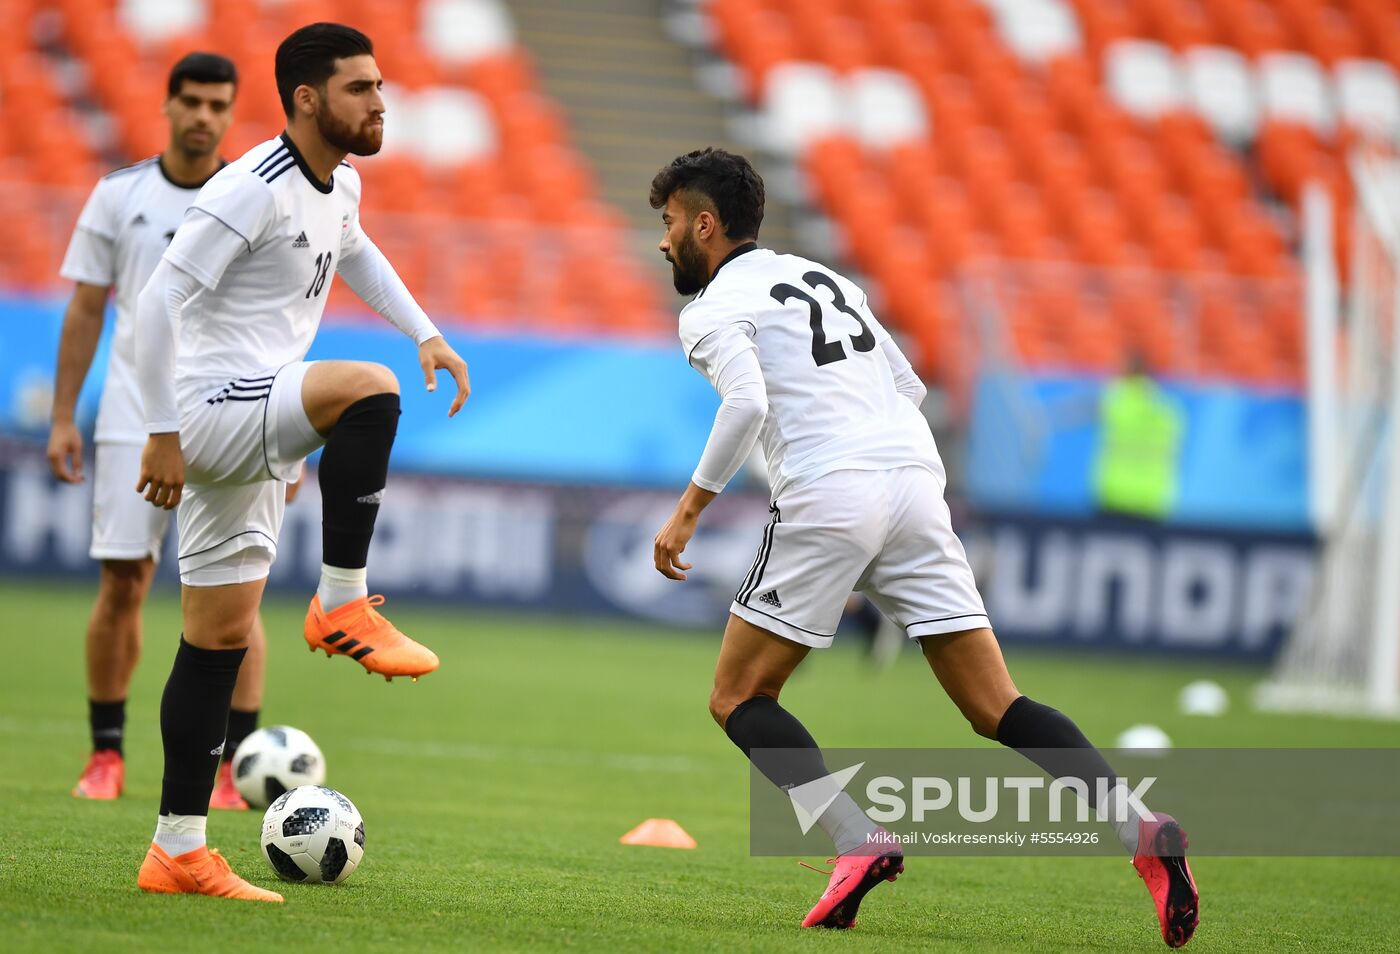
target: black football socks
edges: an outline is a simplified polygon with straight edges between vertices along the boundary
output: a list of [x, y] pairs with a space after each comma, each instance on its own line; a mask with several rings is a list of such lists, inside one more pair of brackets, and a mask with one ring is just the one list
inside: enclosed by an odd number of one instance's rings
[[1124, 791], [1115, 772], [1072, 720], [1059, 711], [1021, 695], [1010, 705], [997, 726], [997, 741], [1027, 757], [1053, 778], [1070, 778], [1082, 781], [1086, 787], [1089, 804], [1097, 809], [1100, 779], [1104, 780], [1111, 802], [1107, 807], [1109, 821], [1130, 853], [1137, 851], [1137, 817], [1120, 804]]
[[[736, 706], [727, 719], [723, 728], [728, 736], [769, 780], [786, 792], [828, 774], [820, 748], [799, 720], [780, 706], [776, 699], [760, 694]], [[847, 854], [866, 844], [877, 828], [843, 790], [816, 820], [816, 824], [831, 837], [838, 854]]]
[[110, 702], [100, 702], [89, 699], [89, 718], [93, 752], [112, 750], [119, 755], [123, 755], [123, 745], [125, 714], [125, 700]]
[[400, 399], [396, 393], [381, 393], [364, 398], [347, 407], [327, 437], [318, 471], [323, 517], [323, 563], [333, 567], [353, 569], [366, 567], [368, 550], [387, 478], [390, 456], [400, 414]]
[[216, 650], [197, 648], [182, 638], [161, 700], [160, 721], [165, 760], [160, 811], [162, 815], [206, 816], [219, 761], [224, 750], [232, 695], [246, 648]]
[[259, 710], [246, 710], [235, 708], [230, 708], [228, 716], [225, 743], [222, 761], [231, 762], [238, 747], [246, 737], [256, 730], [259, 716]]

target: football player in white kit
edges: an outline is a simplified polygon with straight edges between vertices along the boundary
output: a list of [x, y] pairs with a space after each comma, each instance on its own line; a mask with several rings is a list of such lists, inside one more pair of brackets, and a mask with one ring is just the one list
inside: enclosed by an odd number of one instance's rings
[[[827, 775], [820, 749], [801, 723], [777, 703], [784, 683], [811, 649], [830, 646], [848, 594], [859, 589], [920, 645], [933, 673], [977, 733], [1022, 752], [1055, 777], [1080, 778], [1094, 794], [1098, 779], [1107, 779], [1108, 818], [1129, 818], [1113, 826], [1154, 898], [1164, 939], [1171, 947], [1187, 943], [1197, 923], [1197, 891], [1185, 859], [1186, 835], [1171, 817], [1157, 812], [1152, 822], [1124, 810], [1127, 792], [1106, 762], [1067, 716], [1018, 693], [1005, 664], [943, 497], [945, 471], [919, 406], [927, 392], [889, 334], [876, 320], [860, 287], [822, 264], [756, 246], [764, 202], [764, 183], [745, 157], [708, 148], [682, 156], [658, 172], [651, 185], [650, 204], [664, 213], [660, 250], [672, 265], [676, 291], [695, 298], [680, 312], [679, 333], [687, 360], [714, 385], [723, 400], [691, 483], [654, 541], [655, 569], [672, 580], [687, 579], [682, 555], [702, 513], [761, 439], [772, 483], [772, 518], [730, 608], [709, 704], [712, 718], [768, 778], [785, 791]], [[838, 856], [826, 891], [802, 923], [804, 927], [850, 928], [865, 893], [904, 870], [902, 850], [843, 792], [816, 822], [832, 838]]]
[[[134, 489], [145, 432], [135, 368], [134, 312], [136, 300], [201, 186], [223, 165], [218, 148], [232, 121], [238, 79], [234, 64], [223, 56], [195, 51], [179, 60], [171, 69], [163, 111], [169, 122], [169, 143], [160, 155], [110, 173], [98, 182], [83, 208], [61, 267], [61, 276], [77, 283], [63, 320], [48, 455], [54, 476], [69, 483], [82, 482], [83, 439], [74, 421], [75, 405], [101, 333], [109, 291], [116, 291], [116, 322], [95, 429], [94, 501], [91, 557], [100, 561], [99, 587], [86, 632], [86, 661], [92, 753], [72, 794], [83, 799], [114, 799], [123, 792], [125, 701], [141, 648], [141, 614], [172, 515], [150, 507]], [[255, 616], [247, 654], [240, 669], [229, 716], [228, 743], [211, 803], [216, 808], [247, 809], [232, 781], [230, 761], [237, 744], [256, 727], [263, 689], [264, 635], [261, 619]]]
[[136, 879], [142, 890], [281, 902], [281, 895], [247, 883], [205, 841], [206, 808], [238, 668], [275, 554], [283, 513], [283, 489], [309, 453], [323, 446], [318, 476], [323, 508], [322, 574], [303, 632], [309, 648], [348, 656], [373, 673], [417, 677], [438, 667], [437, 656], [402, 633], [374, 609], [384, 600], [367, 595], [366, 559], [385, 484], [399, 413], [399, 385], [393, 373], [380, 364], [354, 361], [303, 361], [318, 328], [333, 273], [341, 274], [362, 299], [415, 342], [428, 391], [434, 389], [437, 369], [449, 370], [458, 387], [447, 413], [454, 416], [470, 393], [465, 362], [451, 349], [359, 224], [360, 179], [345, 155], [372, 156], [382, 144], [385, 107], [371, 41], [356, 29], [333, 23], [315, 23], [291, 33], [275, 52], [276, 83], [287, 120], [286, 131], [223, 168], [202, 188], [137, 302], [137, 364], [148, 436], [137, 485], [158, 508], [177, 507], [184, 632], [162, 700], [160, 719], [165, 758], [158, 828]]

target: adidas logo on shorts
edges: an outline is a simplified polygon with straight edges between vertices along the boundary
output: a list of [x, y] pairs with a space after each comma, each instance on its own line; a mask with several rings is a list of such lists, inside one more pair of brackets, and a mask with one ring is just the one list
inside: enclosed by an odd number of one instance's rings
[[759, 597], [760, 602], [767, 604], [776, 608], [781, 608], [782, 604], [775, 589], [771, 590]]
[[301, 231], [293, 243], [293, 248], [307, 248], [310, 244], [305, 232]]

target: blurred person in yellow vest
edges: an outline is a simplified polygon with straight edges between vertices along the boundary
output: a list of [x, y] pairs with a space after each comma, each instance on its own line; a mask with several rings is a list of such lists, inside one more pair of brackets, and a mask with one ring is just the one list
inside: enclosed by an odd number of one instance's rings
[[1177, 402], [1152, 379], [1140, 354], [1130, 356], [1126, 373], [1106, 384], [1100, 403], [1100, 443], [1095, 462], [1094, 487], [1097, 505], [1102, 512], [1153, 520], [1164, 519], [1176, 501], [1178, 460], [1184, 427], [1183, 414]]

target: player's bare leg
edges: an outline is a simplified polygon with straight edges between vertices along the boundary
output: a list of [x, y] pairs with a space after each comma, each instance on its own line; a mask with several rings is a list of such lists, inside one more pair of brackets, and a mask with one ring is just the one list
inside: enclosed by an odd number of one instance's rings
[[182, 591], [183, 634], [161, 702], [161, 729], [165, 755], [160, 813], [155, 837], [138, 874], [138, 885], [145, 891], [159, 893], [196, 893], [247, 900], [282, 901], [281, 895], [253, 886], [232, 872], [223, 857], [208, 849], [205, 832], [209, 802], [224, 741], [229, 709], [240, 666], [245, 655], [265, 583], [265, 578], [249, 582], [219, 586], [183, 586]]
[[[724, 636], [710, 701], [710, 714], [737, 746], [780, 788], [787, 790], [828, 774], [820, 749], [802, 724], [778, 704], [778, 697], [788, 678], [809, 652], [811, 648], [784, 639], [731, 614]], [[872, 836], [879, 832], [849, 796], [842, 792], [816, 822], [833, 839], [837, 855], [826, 891], [804, 920], [803, 927], [851, 928], [864, 895], [884, 880], [893, 880], [903, 869], [903, 851], [895, 844], [880, 845]], [[781, 756], [774, 758], [753, 756], [754, 749], [784, 749]]]
[[943, 636], [924, 637], [920, 642], [924, 655], [940, 684], [977, 734], [992, 739], [997, 738], [997, 727], [1009, 707], [1020, 695], [1006, 667], [999, 645], [991, 629], [982, 628]]
[[810, 647], [791, 642], [759, 628], [736, 616], [730, 614], [717, 662], [710, 702], [710, 714], [723, 729], [732, 712], [742, 704], [759, 696], [767, 696], [776, 701], [787, 680], [810, 651]]
[[922, 650], [940, 684], [977, 733], [1025, 754], [1051, 776], [1081, 779], [1097, 808], [1098, 779], [1109, 779], [1107, 815], [1153, 898], [1164, 940], [1170, 947], [1180, 947], [1189, 941], [1198, 923], [1198, 893], [1185, 857], [1187, 837], [1172, 817], [1156, 812], [1157, 821], [1140, 820], [1119, 801], [1125, 797], [1123, 788], [1114, 784], [1117, 775], [1073, 722], [1062, 713], [1020, 694], [1012, 681], [993, 632], [986, 627], [947, 635], [921, 638]]
[[90, 721], [93, 747], [91, 756], [73, 792], [76, 797], [92, 799], [115, 799], [121, 794], [124, 782], [124, 759], [123, 744], [126, 698], [141, 649], [141, 611], [154, 574], [154, 560], [148, 558], [141, 560], [103, 560], [100, 565], [99, 586], [87, 627], [85, 649]]
[[215, 787], [209, 807], [226, 810], [247, 810], [249, 806], [238, 791], [233, 779], [233, 757], [240, 743], [256, 729], [262, 702], [265, 673], [266, 647], [266, 636], [261, 614], [254, 617], [246, 653], [240, 667], [232, 698], [224, 750], [218, 769]]
[[323, 548], [321, 581], [306, 618], [304, 635], [310, 649], [348, 656], [388, 680], [397, 674], [416, 678], [437, 668], [438, 656], [400, 632], [376, 610], [384, 598], [367, 594], [367, 554], [383, 492], [399, 413], [399, 385], [391, 371], [379, 364], [350, 361], [323, 361], [310, 365], [302, 384], [302, 400], [309, 422], [326, 439], [318, 472], [323, 512]]

